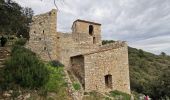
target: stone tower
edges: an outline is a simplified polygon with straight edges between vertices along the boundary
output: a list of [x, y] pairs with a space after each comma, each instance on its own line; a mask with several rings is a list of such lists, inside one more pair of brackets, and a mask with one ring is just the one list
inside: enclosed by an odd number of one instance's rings
[[72, 26], [73, 37], [75, 41], [83, 44], [99, 45], [101, 45], [101, 24], [93, 22], [82, 20], [79, 19], [75, 21], [74, 22]]
[[57, 11], [55, 9], [51, 10], [51, 11], [44, 14], [38, 15], [33, 17], [33, 21], [30, 27], [30, 38], [28, 43], [27, 46], [29, 48], [33, 51], [40, 55], [41, 58], [47, 61], [57, 59], [58, 57], [58, 49], [56, 49], [58, 44], [57, 39], [58, 34], [57, 34], [56, 30], [57, 26], [56, 24], [57, 16]]

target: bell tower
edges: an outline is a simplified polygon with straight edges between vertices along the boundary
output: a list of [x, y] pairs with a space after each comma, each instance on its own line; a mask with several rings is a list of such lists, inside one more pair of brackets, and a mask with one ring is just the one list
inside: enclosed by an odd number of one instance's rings
[[75, 21], [74, 22], [72, 26], [73, 38], [76, 42], [78, 42], [84, 44], [99, 45], [101, 45], [101, 24], [93, 22], [82, 20], [79, 19]]

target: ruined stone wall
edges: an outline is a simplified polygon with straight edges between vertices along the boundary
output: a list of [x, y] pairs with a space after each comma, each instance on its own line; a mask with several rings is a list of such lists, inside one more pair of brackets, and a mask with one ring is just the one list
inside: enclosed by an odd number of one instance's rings
[[72, 71], [78, 79], [79, 81], [82, 85], [84, 88], [84, 82], [85, 84], [84, 77], [84, 57], [82, 56], [74, 56], [76, 57], [71, 57], [71, 69]]
[[[117, 90], [125, 92], [130, 94], [130, 88], [129, 71], [128, 58], [128, 54], [127, 45], [123, 46], [125, 47], [121, 47], [116, 49], [111, 49], [100, 52], [84, 55], [85, 73], [85, 91], [89, 91], [96, 90], [103, 92], [107, 92], [113, 90]], [[112, 87], [111, 89], [106, 87], [105, 84], [105, 80], [104, 76], [109, 74], [112, 75]]]
[[53, 9], [53, 10], [47, 13], [39, 15], [33, 17], [33, 21], [30, 28], [30, 38], [26, 46], [26, 47], [30, 49], [39, 55], [42, 59], [47, 61], [52, 60], [54, 60], [58, 58], [58, 54], [59, 52], [57, 51], [58, 43], [57, 35], [56, 30], [56, 19], [57, 14], [56, 10]]

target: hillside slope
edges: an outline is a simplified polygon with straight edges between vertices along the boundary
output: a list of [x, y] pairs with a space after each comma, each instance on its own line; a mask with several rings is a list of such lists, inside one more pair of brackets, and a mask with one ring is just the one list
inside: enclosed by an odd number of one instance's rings
[[155, 99], [158, 99], [162, 97], [169, 96], [170, 96], [170, 75], [170, 56], [168, 56], [164, 54], [160, 55], [156, 55], [151, 53], [146, 52], [142, 50], [129, 47], [128, 49], [129, 57], [130, 73], [131, 89], [134, 91], [148, 95]]

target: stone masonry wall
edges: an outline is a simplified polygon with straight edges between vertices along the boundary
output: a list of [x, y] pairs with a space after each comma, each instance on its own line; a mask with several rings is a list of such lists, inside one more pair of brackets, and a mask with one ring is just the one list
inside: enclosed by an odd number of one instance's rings
[[85, 83], [84, 78], [85, 77], [84, 74], [84, 57], [82, 56], [74, 56], [76, 57], [71, 57], [71, 69], [72, 71], [79, 80], [79, 81], [82, 85], [83, 87]]
[[[89, 45], [93, 44], [97, 45], [101, 45], [101, 25], [98, 25], [97, 23], [97, 25], [93, 23], [84, 22], [80, 21], [75, 21], [73, 24], [72, 30], [73, 32], [73, 39], [77, 42], [81, 43], [82, 44], [89, 44]], [[92, 25], [93, 27], [93, 31], [91, 35], [89, 33], [89, 25]]]
[[[85, 91], [89, 91], [96, 90], [103, 92], [107, 92], [113, 90], [117, 90], [125, 92], [130, 94], [130, 85], [129, 74], [128, 57], [128, 53], [127, 46], [126, 46], [115, 49], [107, 50], [105, 51], [96, 53], [84, 55], [85, 69]], [[105, 84], [105, 80], [104, 76], [109, 74], [112, 75], [112, 89], [106, 87]]]
[[56, 18], [57, 14], [56, 10], [53, 9], [53, 10], [47, 13], [39, 15], [33, 17], [33, 21], [30, 28], [30, 37], [29, 41], [26, 46], [28, 48], [37, 53], [42, 59], [47, 61], [52, 60], [58, 59], [59, 51], [57, 51], [58, 43], [57, 35], [56, 30]]
[[58, 48], [60, 53], [59, 57], [59, 61], [65, 65], [65, 68], [66, 66], [68, 70], [70, 67], [70, 59], [73, 55], [74, 56], [90, 52], [94, 51], [99, 48], [97, 45], [93, 45], [93, 44], [91, 45], [78, 43], [75, 41], [74, 40], [71, 33], [58, 33], [59, 35], [59, 48]]

